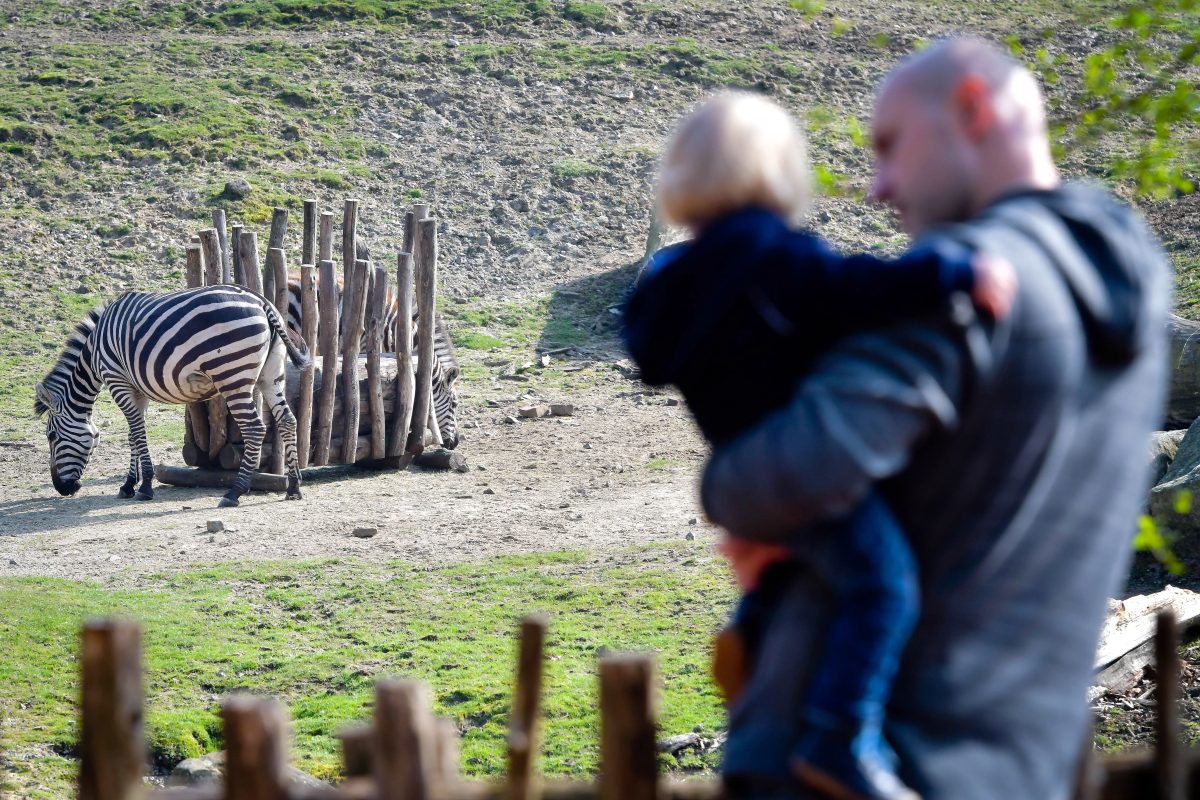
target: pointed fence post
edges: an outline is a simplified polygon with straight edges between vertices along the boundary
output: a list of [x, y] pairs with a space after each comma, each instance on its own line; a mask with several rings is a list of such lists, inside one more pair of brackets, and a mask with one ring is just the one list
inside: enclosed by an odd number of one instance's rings
[[529, 800], [533, 795], [533, 768], [538, 746], [539, 715], [543, 669], [543, 655], [547, 621], [544, 616], [534, 615], [522, 619], [518, 649], [518, 665], [508, 743], [508, 779], [506, 797], [510, 800]]
[[393, 340], [396, 344], [397, 382], [390, 430], [388, 436], [386, 455], [392, 467], [406, 468], [413, 458], [405, 452], [413, 412], [415, 385], [412, 348], [413, 330], [412, 312], [414, 287], [413, 280], [413, 261], [410, 252], [400, 252], [397, 259], [397, 313]]
[[[228, 441], [228, 411], [225, 400], [221, 395], [217, 394], [208, 400], [209, 434], [207, 456], [210, 463], [218, 463], [221, 453]], [[221, 253], [218, 235], [214, 228], [199, 232], [204, 258], [205, 282], [209, 287], [222, 283]]]
[[147, 758], [143, 727], [141, 656], [141, 634], [139, 625], [123, 618], [87, 621], [82, 632], [82, 668], [79, 800], [134, 800], [146, 794], [142, 778]]
[[319, 395], [315, 449], [311, 464], [319, 466], [329, 464], [334, 408], [336, 400], [339, 316], [338, 288], [334, 263], [326, 258], [319, 264], [319, 308], [320, 320], [318, 329], [322, 356], [322, 377]]
[[646, 655], [605, 656], [600, 662], [601, 756], [599, 784], [599, 800], [655, 800], [657, 793], [656, 729], [653, 696], [654, 661]]
[[385, 309], [387, 286], [386, 269], [379, 267], [374, 269], [374, 277], [371, 282], [367, 304], [368, 323], [367, 328], [367, 398], [371, 423], [371, 459], [375, 461], [382, 460], [386, 453], [386, 417], [384, 409], [381, 369], [381, 353], [384, 336]]
[[342, 463], [353, 464], [357, 459], [360, 413], [359, 405], [360, 399], [358, 356], [362, 340], [367, 294], [367, 282], [371, 269], [369, 260], [351, 261], [353, 268], [352, 275], [348, 275], [344, 306], [344, 338], [342, 342], [342, 362], [343, 436]]
[[417, 222], [414, 257], [417, 283], [416, 288], [418, 308], [418, 342], [413, 415], [406, 450], [411, 455], [415, 457], [423, 453], [425, 434], [431, 412], [432, 375], [434, 354], [434, 320], [436, 296], [437, 262], [437, 241], [436, 220], [422, 219]]
[[[274, 208], [268, 243], [268, 254], [271, 249], [283, 249], [288, 223], [288, 212], [286, 208]], [[269, 263], [264, 271], [263, 294], [269, 300], [274, 300], [277, 289], [274, 283], [275, 278]]]
[[[187, 466], [207, 466], [210, 462], [208, 457], [209, 423], [206, 403], [201, 402], [188, 404], [185, 419], [185, 439], [181, 454]], [[197, 288], [204, 286], [204, 269], [203, 252], [199, 244], [188, 244], [186, 252], [186, 288]]]
[[[310, 459], [313, 415], [313, 391], [315, 376], [315, 357], [311, 364], [300, 372], [299, 395], [296, 412], [297, 420], [297, 442], [300, 469], [307, 468]], [[316, 268], [310, 263], [301, 266], [301, 301], [302, 337], [311, 350], [315, 352], [318, 327], [317, 298], [317, 283]]]
[[220, 254], [221, 274], [221, 282], [228, 284], [233, 282], [233, 273], [231, 267], [231, 258], [225, 211], [221, 209], [215, 209], [212, 213], [213, 226], [216, 232]]
[[[287, 268], [283, 248], [273, 247], [268, 250], [267, 260], [268, 264], [268, 270], [273, 276], [273, 282], [276, 291], [272, 302], [282, 318], [286, 327], [288, 316], [288, 291]], [[283, 435], [272, 419], [272, 427], [274, 431], [273, 444], [269, 469], [273, 474], [283, 474], [285, 467], [285, 451]]]

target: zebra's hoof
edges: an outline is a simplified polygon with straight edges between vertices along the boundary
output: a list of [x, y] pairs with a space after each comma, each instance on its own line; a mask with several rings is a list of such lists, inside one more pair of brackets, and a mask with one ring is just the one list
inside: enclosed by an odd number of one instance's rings
[[153, 492], [139, 491], [133, 496], [138, 500], [143, 501], [153, 500]]
[[299, 490], [292, 492], [288, 492], [286, 496], [286, 500], [292, 501], [293, 500], [302, 500], [302, 494]]
[[219, 508], [236, 507], [240, 505], [238, 499], [234, 498], [223, 497], [219, 504]]
[[134, 493], [132, 488], [123, 486], [119, 489], [118, 496], [121, 498], [126, 499], [130, 499], [134, 497]]

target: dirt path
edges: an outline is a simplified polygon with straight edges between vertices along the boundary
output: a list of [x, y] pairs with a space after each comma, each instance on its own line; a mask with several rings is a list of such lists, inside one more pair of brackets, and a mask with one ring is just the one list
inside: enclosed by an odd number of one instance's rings
[[[217, 509], [221, 491], [160, 486], [153, 502], [126, 501], [115, 497], [128, 459], [121, 427], [99, 445], [79, 496], [60, 499], [49, 483], [46, 446], [0, 448], [0, 575], [39, 575], [136, 581], [138, 576], [178, 567], [224, 560], [353, 557], [393, 559], [429, 563], [477, 559], [494, 554], [567, 549], [603, 550], [684, 537], [689, 530], [700, 536], [714, 535], [702, 522], [694, 485], [704, 450], [683, 408], [667, 406], [665, 396], [630, 397], [626, 382], [616, 380], [568, 398], [576, 404], [575, 417], [505, 422], [518, 406], [513, 397], [476, 399], [461, 415], [466, 427], [461, 448], [471, 467], [470, 473], [383, 472], [307, 484], [303, 502], [286, 503], [280, 495], [252, 493], [238, 509]], [[181, 464], [177, 444], [154, 447], [155, 462]], [[379, 527], [376, 537], [360, 540], [351, 534], [355, 526]], [[214, 535], [205, 531], [206, 520], [220, 518], [228, 530]]]

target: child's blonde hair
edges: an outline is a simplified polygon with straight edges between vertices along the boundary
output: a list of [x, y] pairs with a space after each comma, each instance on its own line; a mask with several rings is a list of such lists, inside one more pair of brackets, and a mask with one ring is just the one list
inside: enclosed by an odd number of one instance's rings
[[806, 212], [810, 196], [810, 180], [805, 137], [789, 112], [765, 97], [744, 92], [726, 91], [715, 96], [683, 120], [669, 143], [662, 162], [656, 197], [662, 220], [697, 230], [724, 214], [751, 205], [767, 208], [792, 221]]

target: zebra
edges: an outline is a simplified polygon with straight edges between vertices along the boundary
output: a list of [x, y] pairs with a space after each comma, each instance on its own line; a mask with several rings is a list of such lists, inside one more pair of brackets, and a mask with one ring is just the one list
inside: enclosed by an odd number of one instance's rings
[[182, 404], [202, 401], [221, 394], [243, 433], [245, 447], [237, 479], [220, 502], [221, 507], [238, 506], [240, 496], [249, 489], [251, 473], [257, 466], [265, 429], [255, 406], [254, 391], [257, 385], [284, 439], [288, 474], [287, 499], [301, 499], [300, 476], [296, 444], [296, 421], [284, 397], [284, 351], [301, 369], [312, 362], [304, 341], [288, 332], [281, 316], [264, 297], [237, 285], [217, 285], [162, 294], [129, 292], [92, 310], [71, 334], [56, 365], [36, 387], [35, 413], [46, 414], [53, 484], [61, 496], [75, 495], [99, 434], [90, 417], [98, 394], [105, 384], [129, 423], [130, 467], [119, 497], [152, 500], [154, 474], [145, 431], [144, 412], [150, 400]]
[[[431, 401], [440, 434], [446, 449], [454, 449], [459, 442], [456, 420], [459, 399], [455, 388], [460, 372], [452, 341], [441, 315], [434, 314], [434, 352]], [[289, 330], [298, 334], [301, 330], [301, 300], [300, 273], [288, 272], [288, 304], [287, 323]], [[393, 340], [396, 320], [399, 312], [398, 299], [393, 288], [389, 287], [385, 300], [384, 340], [383, 349], [388, 352], [396, 349]], [[419, 336], [416, 332], [419, 314], [413, 309], [414, 333], [411, 351], [415, 353], [419, 343]], [[343, 299], [343, 285], [339, 276], [339, 319], [343, 318], [341, 311]], [[360, 344], [360, 352], [365, 352], [368, 343], [365, 331]], [[360, 258], [365, 248], [359, 247]]]

